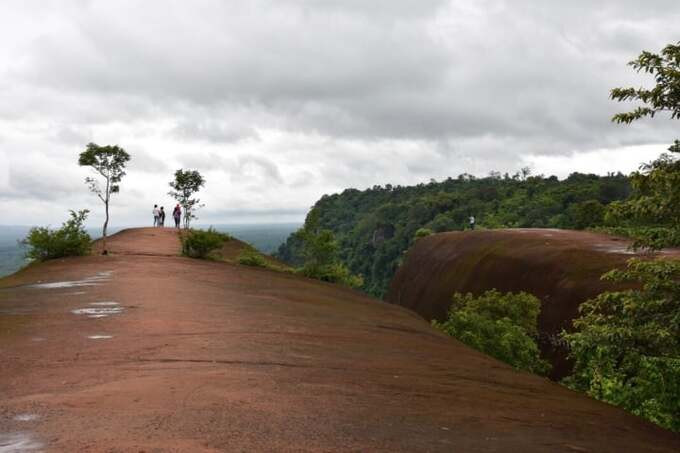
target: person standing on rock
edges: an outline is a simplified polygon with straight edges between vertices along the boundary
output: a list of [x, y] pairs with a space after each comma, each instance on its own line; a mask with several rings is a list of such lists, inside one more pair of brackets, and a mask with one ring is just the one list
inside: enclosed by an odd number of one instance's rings
[[160, 212], [159, 208], [158, 210], [158, 205], [155, 204], [152, 212], [153, 212], [154, 221], [153, 226], [155, 227], [159, 226]]
[[471, 215], [469, 218], [469, 221], [470, 229], [473, 230], [475, 229], [475, 217]]
[[181, 216], [182, 212], [179, 204], [177, 204], [174, 209], [172, 214], [175, 222], [175, 226], [176, 228], [180, 228], [180, 224]]
[[160, 207], [159, 218], [159, 225], [160, 227], [164, 227], [164, 223], [166, 214], [163, 206]]

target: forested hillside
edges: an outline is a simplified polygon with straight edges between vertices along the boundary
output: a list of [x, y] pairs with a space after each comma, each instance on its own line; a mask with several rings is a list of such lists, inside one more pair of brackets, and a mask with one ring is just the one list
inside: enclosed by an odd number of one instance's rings
[[[630, 193], [629, 179], [620, 173], [603, 176], [575, 173], [561, 181], [557, 177], [529, 176], [526, 171], [512, 176], [494, 173], [487, 177], [479, 178], [465, 174], [444, 181], [405, 187], [388, 185], [364, 190], [348, 189], [339, 194], [325, 195], [313, 207], [318, 213], [319, 228], [332, 230], [340, 247], [340, 257], [349, 267], [351, 271], [364, 277], [364, 291], [382, 298], [406, 250], [411, 245], [417, 231], [422, 228], [437, 232], [467, 229], [469, 216], [475, 216], [477, 227], [486, 228], [546, 227], [581, 229], [602, 224], [604, 220], [605, 206], [613, 201], [626, 199]], [[302, 260], [302, 241], [299, 233], [293, 233], [279, 249], [278, 257], [294, 265], [300, 265]]]

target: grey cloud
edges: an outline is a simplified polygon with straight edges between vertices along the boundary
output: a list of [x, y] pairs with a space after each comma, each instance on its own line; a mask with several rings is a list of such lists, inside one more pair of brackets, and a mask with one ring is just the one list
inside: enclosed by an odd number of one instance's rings
[[160, 159], [156, 158], [150, 153], [140, 149], [136, 149], [132, 148], [127, 150], [131, 155], [131, 160], [128, 165], [128, 169], [152, 173], [157, 173], [161, 172], [168, 173], [170, 172], [170, 168], [168, 164]]
[[184, 120], [176, 126], [170, 134], [182, 140], [203, 140], [218, 143], [233, 143], [248, 139], [258, 139], [259, 135], [252, 125], [240, 125], [234, 124], [228, 121], [218, 121], [210, 119], [204, 120]]
[[265, 158], [252, 155], [247, 155], [238, 157], [238, 174], [247, 173], [249, 167], [255, 167], [256, 171], [261, 172], [266, 179], [280, 184], [285, 183], [279, 170], [278, 166], [271, 161]]
[[79, 145], [83, 147], [88, 143], [92, 141], [93, 137], [91, 131], [86, 127], [79, 127], [71, 125], [63, 125], [58, 127], [54, 134], [54, 139], [63, 144], [75, 145]]
[[[257, 125], [371, 140], [392, 138], [436, 140], [487, 135], [522, 137], [528, 143], [554, 136], [567, 143], [552, 152], [597, 144], [603, 135], [621, 135], [607, 120], [619, 108], [606, 98], [609, 88], [630, 78], [624, 63], [644, 48], [658, 48], [670, 39], [680, 14], [677, 2], [661, 1], [645, 7], [631, 1], [573, 2], [567, 5], [524, 0], [516, 2], [486, 0], [472, 3], [420, 2], [256, 2], [236, 10], [219, 2], [201, 2], [196, 9], [184, 10], [179, 3], [130, 15], [131, 2], [111, 6], [99, 1], [75, 14], [69, 32], [55, 37], [47, 35], [30, 46], [26, 63], [12, 73], [45, 89], [82, 92], [142, 100], [167, 112], [184, 115], [173, 134], [177, 136], [227, 143], [257, 136], [253, 124], [230, 124], [214, 117], [230, 111], [250, 115]], [[661, 125], [644, 129], [646, 139], [672, 133]], [[154, 109], [127, 105], [130, 114], [153, 114]], [[192, 23], [202, 23], [201, 28], [187, 26]]]
[[0, 193], [0, 199], [8, 200], [13, 199], [35, 199], [43, 201], [55, 201], [82, 195], [87, 193], [87, 189], [82, 182], [81, 178], [75, 176], [74, 172], [63, 172], [36, 156], [25, 156], [22, 162], [14, 162], [9, 165], [9, 190]]
[[183, 166], [187, 168], [192, 168], [204, 171], [220, 171], [225, 173], [233, 180], [246, 183], [255, 178], [255, 183], [274, 183], [283, 184], [284, 180], [278, 166], [272, 161], [263, 156], [244, 154], [238, 155], [234, 157], [223, 156], [214, 152], [206, 153], [198, 152], [194, 154], [186, 154], [181, 156], [180, 160]]
[[[264, 184], [303, 200], [319, 195], [313, 191], [346, 186], [365, 187], [384, 182], [407, 183], [466, 172], [486, 174], [489, 170], [514, 171], [527, 155], [567, 155], [575, 151], [670, 141], [678, 137], [677, 122], [657, 118], [626, 127], [610, 123], [611, 115], [634, 106], [614, 103], [608, 97], [611, 87], [653, 83], [649, 78], [636, 74], [625, 64], [643, 49], [656, 50], [679, 38], [680, 4], [675, 0], [574, 0], [566, 3], [537, 0], [375, 0], [255, 0], [251, 2], [196, 1], [189, 5], [181, 0], [147, 1], [143, 9], [133, 0], [26, 1], [0, 4], [0, 16], [26, 22], [0, 36], [0, 131], [35, 130], [60, 151], [62, 157], [103, 132], [115, 142], [120, 125], [122, 146], [131, 143], [131, 173], [171, 173], [176, 165], [207, 172], [211, 181], [252, 193]], [[15, 186], [14, 196], [50, 196], [47, 185], [55, 184], [55, 193], [67, 195], [71, 184], [49, 175], [43, 183], [22, 170], [12, 170], [32, 188]], [[0, 139], [12, 145], [22, 142], [13, 156], [32, 149], [53, 160], [50, 143], [41, 143], [38, 149], [31, 133]], [[173, 151], [153, 148], [151, 137], [170, 145]], [[310, 139], [289, 144], [290, 136]], [[287, 137], [272, 139], [273, 131]]]

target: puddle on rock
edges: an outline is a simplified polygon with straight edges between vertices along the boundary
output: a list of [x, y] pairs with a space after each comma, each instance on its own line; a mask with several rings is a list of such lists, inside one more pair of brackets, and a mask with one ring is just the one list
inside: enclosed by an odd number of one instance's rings
[[34, 421], [40, 418], [37, 414], [19, 414], [12, 418], [15, 421], [25, 422]]
[[36, 441], [29, 433], [23, 432], [15, 432], [17, 433], [1, 434], [0, 432], [0, 453], [12, 453], [41, 450], [43, 446], [40, 442]]
[[93, 307], [81, 308], [72, 310], [72, 313], [78, 315], [86, 315], [91, 318], [101, 318], [106, 317], [112, 315], [119, 314], [123, 312], [123, 308], [119, 306], [105, 306], [103, 307]]
[[105, 271], [97, 273], [93, 276], [81, 280], [44, 283], [38, 283], [31, 285], [27, 285], [31, 288], [38, 289], [53, 289], [68, 288], [90, 286], [95, 286], [102, 282], [108, 281], [111, 277], [112, 271]]
[[110, 339], [114, 337], [110, 335], [91, 335], [86, 338], [96, 340], [101, 339]]

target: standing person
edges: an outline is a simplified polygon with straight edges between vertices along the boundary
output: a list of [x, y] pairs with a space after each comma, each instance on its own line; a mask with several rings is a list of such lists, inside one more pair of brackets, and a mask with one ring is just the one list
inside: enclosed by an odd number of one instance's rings
[[159, 226], [160, 210], [158, 209], [158, 205], [155, 204], [153, 210], [154, 223], [153, 225], [154, 227]]
[[174, 209], [172, 214], [175, 222], [175, 226], [176, 228], [180, 228], [180, 224], [181, 216], [182, 212], [179, 204], [177, 204]]
[[164, 227], [164, 223], [166, 214], [163, 206], [160, 207], [159, 218], [159, 225], [160, 227]]
[[469, 218], [469, 221], [470, 229], [473, 230], [475, 229], [475, 217], [471, 215]]

